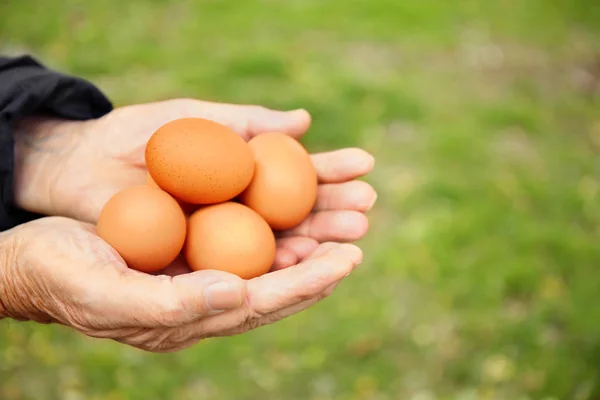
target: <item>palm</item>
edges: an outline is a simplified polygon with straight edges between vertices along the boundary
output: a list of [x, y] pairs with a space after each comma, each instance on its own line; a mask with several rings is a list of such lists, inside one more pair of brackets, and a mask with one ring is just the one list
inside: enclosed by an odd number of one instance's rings
[[[64, 169], [71, 172], [62, 178], [66, 182], [77, 185], [77, 197], [68, 208], [66, 215], [90, 222], [96, 221], [103, 206], [112, 195], [127, 187], [145, 182], [146, 172], [144, 156], [145, 144], [152, 133], [163, 124], [174, 119], [193, 116], [213, 119], [229, 126], [247, 140], [256, 135], [270, 131], [278, 130], [298, 138], [306, 132], [310, 124], [310, 118], [304, 111], [294, 115], [253, 107], [208, 103], [189, 100], [173, 100], [165, 102], [139, 105], [117, 109], [105, 117], [93, 122], [79, 147], [72, 157], [72, 163], [78, 167]], [[369, 172], [372, 167], [372, 157], [363, 151], [356, 149], [347, 149], [330, 153], [314, 154], [312, 158], [320, 180], [319, 195], [314, 211], [299, 226], [279, 234], [275, 269], [290, 266], [302, 260], [314, 251], [318, 244], [327, 241], [353, 241], [363, 236], [367, 230], [367, 220], [364, 214], [375, 200], [375, 193], [369, 185], [354, 179]], [[76, 173], [77, 168], [87, 170], [85, 175]]]

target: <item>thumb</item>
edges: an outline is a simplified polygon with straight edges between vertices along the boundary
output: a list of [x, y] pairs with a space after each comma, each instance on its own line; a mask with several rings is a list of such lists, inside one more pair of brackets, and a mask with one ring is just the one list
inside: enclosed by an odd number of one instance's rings
[[235, 275], [219, 271], [205, 270], [182, 275], [172, 278], [168, 276], [155, 276], [128, 270], [118, 284], [112, 283], [110, 294], [111, 302], [120, 307], [120, 318], [116, 323], [121, 326], [153, 328], [162, 327], [175, 327], [191, 323], [206, 316], [239, 307], [243, 304], [246, 296], [246, 286], [245, 281]]

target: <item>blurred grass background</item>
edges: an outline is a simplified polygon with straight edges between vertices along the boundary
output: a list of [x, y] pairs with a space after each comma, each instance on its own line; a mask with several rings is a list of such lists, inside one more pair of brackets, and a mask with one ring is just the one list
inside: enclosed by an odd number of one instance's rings
[[424, 0], [154, 1], [146, 0], [10, 0], [0, 3], [0, 49], [7, 54], [30, 52], [51, 67], [92, 80], [118, 105], [187, 96], [217, 101], [261, 104], [273, 108], [307, 107], [315, 119], [305, 142], [312, 151], [348, 146], [362, 146], [377, 156], [376, 170], [367, 178], [379, 191], [379, 205], [370, 213], [371, 233], [361, 242], [366, 254], [364, 263], [328, 300], [297, 316], [239, 337], [207, 341], [178, 354], [152, 355], [109, 342], [90, 340], [60, 327], [6, 322], [0, 323], [0, 399], [144, 399], [398, 399], [421, 400], [448, 399], [593, 399], [600, 395], [600, 157], [600, 3], [593, 0]]

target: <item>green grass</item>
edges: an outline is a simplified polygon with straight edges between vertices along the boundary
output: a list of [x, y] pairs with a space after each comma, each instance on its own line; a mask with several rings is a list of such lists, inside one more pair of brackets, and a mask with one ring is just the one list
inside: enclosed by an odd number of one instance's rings
[[312, 151], [358, 145], [376, 154], [377, 165], [369, 180], [379, 192], [379, 203], [370, 215], [371, 233], [361, 242], [366, 254], [364, 263], [330, 298], [310, 310], [283, 321], [234, 338], [210, 340], [178, 354], [150, 355], [106, 341], [93, 341], [59, 327], [3, 322], [0, 326], [0, 399], [35, 399], [359, 399], [460, 400], [483, 399], [592, 399], [600, 395], [600, 99], [600, 6], [593, 0], [400, 1], [396, 0], [190, 1], [129, 0], [61, 1], [31, 0], [6, 2], [0, 16], [0, 49], [33, 52], [49, 66], [88, 78], [99, 85], [117, 105], [186, 96], [218, 101], [254, 103], [276, 108], [307, 107], [315, 119], [305, 143]]

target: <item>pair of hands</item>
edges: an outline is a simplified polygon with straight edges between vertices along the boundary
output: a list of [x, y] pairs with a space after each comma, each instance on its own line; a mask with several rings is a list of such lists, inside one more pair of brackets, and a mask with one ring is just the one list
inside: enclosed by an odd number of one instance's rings
[[127, 187], [145, 182], [146, 172], [144, 157], [145, 144], [154, 130], [171, 119], [194, 116], [212, 119], [229, 126], [246, 139], [270, 131], [280, 131], [299, 139], [309, 128], [311, 118], [304, 109], [290, 112], [274, 111], [261, 107], [211, 103], [186, 98], [119, 108], [102, 118], [88, 121], [63, 121], [34, 117], [20, 122], [15, 131], [15, 202], [24, 209], [52, 216], [21, 225], [0, 234], [0, 316], [43, 323], [61, 323], [92, 337], [108, 338], [149, 351], [162, 352], [183, 349], [204, 338], [237, 334], [278, 320], [307, 308], [330, 294], [339, 282], [361, 262], [362, 251], [348, 242], [363, 238], [369, 227], [365, 214], [375, 203], [376, 193], [369, 184], [355, 179], [371, 171], [374, 157], [359, 149], [346, 149], [311, 155], [320, 182], [317, 202], [311, 215], [296, 228], [281, 233], [277, 240], [276, 259], [271, 273], [248, 281], [220, 271], [190, 271], [181, 258], [155, 276], [129, 269], [116, 251], [96, 235], [94, 225], [106, 201], [115, 193]]

